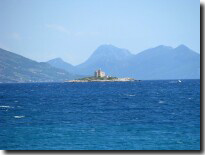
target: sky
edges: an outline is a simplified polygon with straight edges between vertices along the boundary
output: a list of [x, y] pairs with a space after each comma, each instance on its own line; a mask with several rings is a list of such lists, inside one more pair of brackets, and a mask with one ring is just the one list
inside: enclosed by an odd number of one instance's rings
[[8, 0], [0, 0], [0, 48], [2, 48], [37, 61], [47, 61], [54, 58], [59, 57], [68, 62], [74, 65], [84, 62], [94, 51], [97, 47], [103, 44], [111, 44], [118, 47], [128, 49], [131, 53], [136, 54], [144, 50], [161, 45], [176, 47], [182, 43], [200, 54], [200, 0]]

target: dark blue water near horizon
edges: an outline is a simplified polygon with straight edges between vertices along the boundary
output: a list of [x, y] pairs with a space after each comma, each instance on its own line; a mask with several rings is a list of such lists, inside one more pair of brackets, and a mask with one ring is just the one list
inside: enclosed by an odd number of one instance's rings
[[180, 82], [177, 80], [163, 80], [161, 81], [121, 82], [100, 83], [96, 82], [90, 83], [38, 83], [0, 84], [0, 149], [3, 150], [200, 150], [200, 80], [183, 80]]

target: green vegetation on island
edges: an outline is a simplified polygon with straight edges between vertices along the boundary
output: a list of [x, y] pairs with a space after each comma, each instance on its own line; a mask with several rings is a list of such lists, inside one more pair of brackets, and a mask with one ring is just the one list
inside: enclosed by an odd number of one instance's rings
[[105, 72], [104, 72], [100, 69], [94, 72], [94, 76], [81, 78], [76, 80], [70, 80], [65, 82], [125, 82], [132, 81], [136, 81], [135, 79], [131, 78], [119, 78], [106, 75]]

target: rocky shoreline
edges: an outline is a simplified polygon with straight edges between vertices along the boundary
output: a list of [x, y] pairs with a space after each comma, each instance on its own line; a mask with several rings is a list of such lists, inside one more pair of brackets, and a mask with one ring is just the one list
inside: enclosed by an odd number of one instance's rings
[[136, 80], [131, 78], [115, 78], [117, 79], [107, 80], [108, 79], [104, 80], [105, 79], [101, 80], [100, 79], [94, 80], [69, 80], [64, 82], [131, 82], [138, 81], [140, 80]]

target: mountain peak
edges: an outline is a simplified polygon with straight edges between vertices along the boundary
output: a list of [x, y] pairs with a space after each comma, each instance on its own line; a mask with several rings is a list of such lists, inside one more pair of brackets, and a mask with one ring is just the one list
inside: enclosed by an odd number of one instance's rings
[[158, 48], [157, 49], [159, 48], [162, 49], [174, 49], [170, 46], [160, 45], [154, 48]]
[[111, 44], [104, 44], [102, 45], [101, 45], [96, 49], [94, 53], [98, 52], [96, 53], [101, 52], [99, 53], [106, 52], [107, 54], [110, 53], [117, 53], [121, 51], [122, 52], [123, 50], [124, 53], [131, 54], [127, 49], [117, 47]]
[[57, 58], [55, 58], [48, 61], [63, 61], [63, 59], [59, 57]]
[[97, 50], [100, 49], [105, 49], [103, 50], [107, 49], [105, 50], [110, 49], [117, 49], [119, 48], [111, 44], [104, 44], [100, 45], [97, 49]]
[[96, 57], [95, 58], [99, 57], [97, 58], [101, 59], [106, 57], [113, 58], [122, 59], [124, 58], [132, 55], [127, 49], [119, 48], [114, 46], [110, 44], [104, 44], [100, 46], [94, 51], [94, 52], [91, 57], [92, 58]]
[[186, 49], [190, 49], [188, 47], [183, 44], [180, 45], [174, 49], [181, 49], [179, 50], [184, 49], [182, 50]]
[[47, 63], [54, 67], [65, 70], [66, 71], [74, 73], [74, 66], [72, 64], [65, 62], [62, 58], [58, 57], [59, 58], [55, 58], [51, 60], [47, 61]]
[[[107, 64], [121, 64], [133, 56], [135, 56], [132, 54], [126, 49], [116, 47], [110, 44], [104, 44], [100, 46], [99, 46], [87, 60], [83, 63], [77, 66], [83, 73], [84, 69], [84, 68], [88, 67], [89, 68], [89, 72], [86, 73], [86, 74], [90, 73], [89, 74], [93, 72], [93, 70], [96, 70], [96, 68], [101, 68], [105, 70], [106, 71], [110, 69], [107, 66]], [[111, 67], [114, 68], [114, 67], [115, 66]]]
[[58, 69], [49, 65], [44, 62], [37, 62], [17, 54], [1, 49], [0, 50], [0, 67], [1, 65], [0, 74], [0, 82], [51, 82], [64, 81], [68, 79], [74, 79], [75, 77], [74, 75], [60, 69]]

